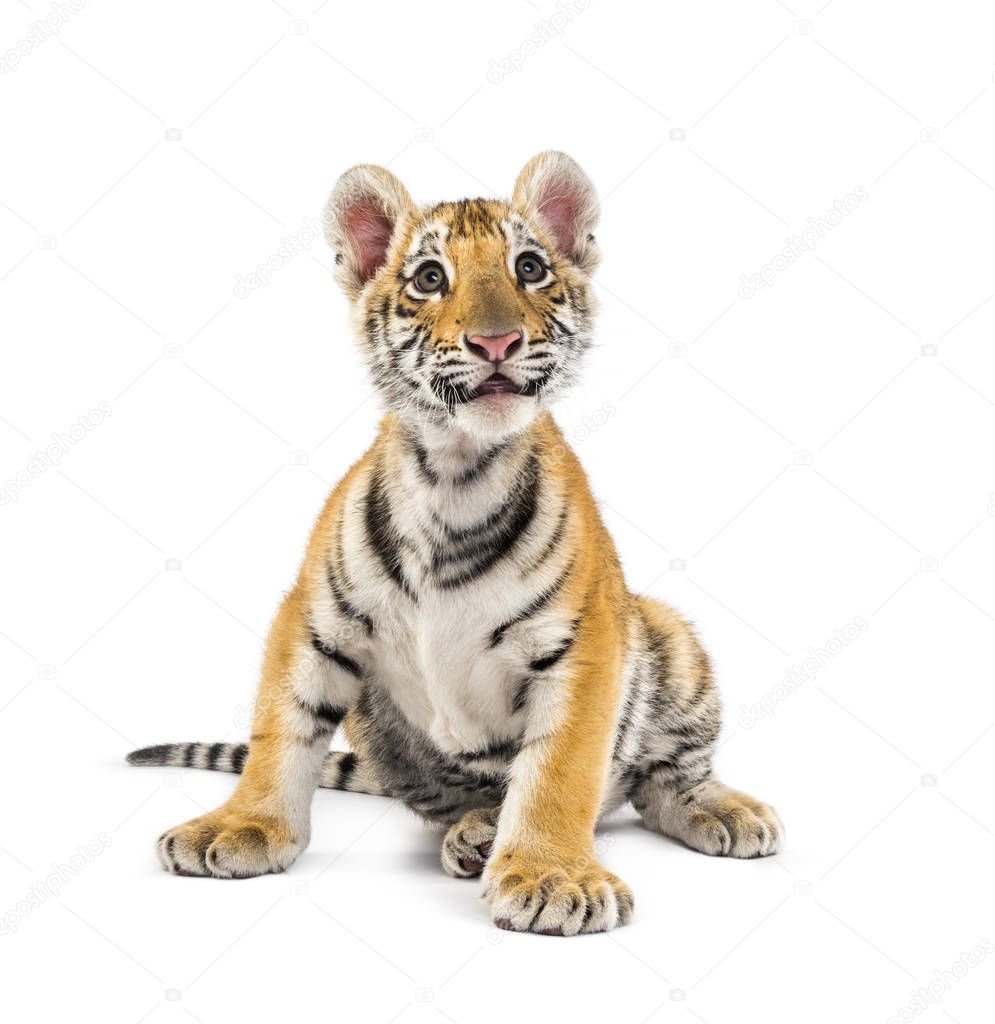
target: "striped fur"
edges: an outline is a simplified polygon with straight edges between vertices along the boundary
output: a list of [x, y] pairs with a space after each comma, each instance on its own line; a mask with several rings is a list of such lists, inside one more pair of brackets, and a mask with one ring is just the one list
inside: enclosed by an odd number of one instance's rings
[[[138, 766], [149, 766], [204, 769], [239, 774], [243, 769], [249, 753], [249, 743], [213, 743], [188, 742], [157, 745], [137, 750], [127, 755], [127, 763]], [[318, 784], [321, 788], [382, 796], [384, 791], [366, 766], [354, 752], [330, 751], [325, 758]]]
[[[308, 841], [310, 800], [316, 786], [382, 793], [400, 800], [433, 825], [447, 828], [442, 865], [453, 876], [482, 875], [493, 918], [501, 927], [561, 934], [605, 930], [627, 921], [634, 901], [625, 883], [596, 863], [592, 843], [597, 818], [631, 800], [648, 826], [707, 853], [753, 856], [776, 851], [781, 829], [771, 808], [718, 782], [711, 769], [721, 712], [707, 657], [689, 625], [660, 602], [630, 593], [582, 469], [546, 407], [574, 379], [591, 335], [597, 204], [588, 180], [568, 157], [543, 153], [522, 170], [511, 203], [471, 200], [418, 209], [389, 171], [362, 166], [342, 177], [329, 202], [328, 227], [340, 280], [353, 299], [359, 342], [387, 411], [374, 444], [333, 491], [313, 531], [297, 583], [285, 599], [270, 633], [249, 746], [241, 744], [174, 744], [135, 752], [131, 763], [243, 770], [235, 794], [219, 809], [164, 833], [157, 848], [165, 868], [177, 873], [241, 876], [286, 868]], [[488, 360], [480, 338], [518, 338], [506, 358]], [[354, 752], [329, 754], [327, 745], [341, 722]], [[530, 279], [518, 270], [525, 253]]]

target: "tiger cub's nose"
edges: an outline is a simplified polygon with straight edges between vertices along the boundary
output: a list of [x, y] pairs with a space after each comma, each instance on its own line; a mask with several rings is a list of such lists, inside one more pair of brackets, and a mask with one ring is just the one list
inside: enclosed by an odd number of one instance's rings
[[482, 359], [496, 363], [506, 359], [519, 350], [522, 344], [522, 335], [520, 331], [514, 331], [498, 336], [473, 336], [467, 339], [465, 343], [470, 352]]

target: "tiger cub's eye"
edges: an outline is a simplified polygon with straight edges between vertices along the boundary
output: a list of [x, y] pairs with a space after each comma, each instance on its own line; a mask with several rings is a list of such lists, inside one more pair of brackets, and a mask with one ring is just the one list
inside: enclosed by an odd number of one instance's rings
[[446, 277], [443, 268], [436, 262], [427, 262], [420, 267], [414, 276], [413, 280], [417, 290], [425, 294], [431, 294], [439, 291], [446, 285]]
[[518, 256], [515, 266], [517, 277], [521, 283], [534, 283], [542, 280], [546, 272], [545, 266], [537, 255], [527, 252]]

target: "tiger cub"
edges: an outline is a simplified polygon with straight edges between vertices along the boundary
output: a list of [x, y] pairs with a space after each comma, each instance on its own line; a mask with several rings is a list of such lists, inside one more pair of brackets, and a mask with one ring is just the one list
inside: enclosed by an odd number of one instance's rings
[[[314, 529], [296, 584], [284, 600], [270, 631], [249, 744], [171, 744], [134, 752], [131, 763], [196, 766], [242, 773], [233, 795], [219, 808], [163, 833], [157, 855], [170, 873], [233, 878], [285, 870], [308, 844], [311, 799], [317, 785], [392, 796], [445, 831], [442, 865], [454, 877], [480, 877], [494, 923], [505, 929], [564, 935], [603, 931], [625, 923], [634, 909], [630, 888], [595, 860], [593, 838], [598, 817], [630, 801], [648, 827], [708, 854], [750, 858], [776, 852], [782, 829], [773, 808], [722, 784], [711, 771], [721, 712], [709, 662], [691, 627], [665, 604], [628, 592], [616, 553], [577, 459], [546, 409], [575, 380], [592, 335], [598, 201], [586, 174], [565, 154], [549, 152], [534, 157], [519, 174], [510, 202], [478, 199], [418, 207], [396, 176], [379, 166], [357, 166], [343, 175], [330, 195], [325, 222], [339, 280], [352, 302], [359, 344], [386, 412], [374, 444], [332, 492]], [[329, 753], [329, 739], [342, 722], [352, 753]]]

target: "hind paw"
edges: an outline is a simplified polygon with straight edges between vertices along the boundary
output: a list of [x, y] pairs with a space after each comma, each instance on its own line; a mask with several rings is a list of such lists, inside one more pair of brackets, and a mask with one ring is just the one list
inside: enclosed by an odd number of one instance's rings
[[700, 851], [712, 855], [751, 858], [771, 855], [777, 853], [782, 842], [783, 826], [774, 808], [746, 794], [730, 789], [719, 783], [705, 783], [700, 793], [693, 790], [686, 795], [686, 816], [683, 822], [680, 836], [687, 844]]
[[450, 877], [467, 878], [480, 876], [492, 849], [496, 831], [499, 808], [472, 810], [449, 829], [442, 844], [441, 856], [443, 869]]

